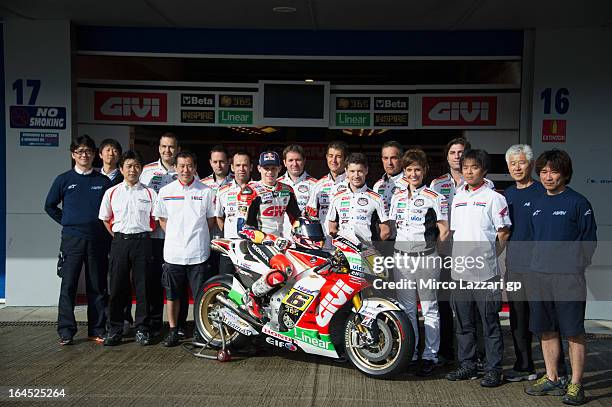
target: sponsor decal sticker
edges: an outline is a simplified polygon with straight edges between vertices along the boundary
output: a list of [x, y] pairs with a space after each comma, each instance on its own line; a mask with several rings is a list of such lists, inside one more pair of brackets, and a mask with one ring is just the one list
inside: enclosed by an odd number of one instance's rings
[[95, 92], [94, 97], [94, 120], [117, 121], [160, 122], [167, 122], [167, 93], [139, 92]]
[[422, 124], [425, 126], [458, 126], [462, 125], [475, 126], [495, 126], [497, 123], [497, 96], [433, 96], [422, 98]]

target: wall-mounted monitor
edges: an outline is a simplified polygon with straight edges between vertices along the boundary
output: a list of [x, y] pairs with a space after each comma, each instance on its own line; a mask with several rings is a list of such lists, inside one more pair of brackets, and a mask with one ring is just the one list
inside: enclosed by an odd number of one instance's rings
[[276, 81], [259, 81], [259, 100], [257, 112], [257, 125], [308, 127], [329, 127], [329, 102], [330, 86], [329, 82]]

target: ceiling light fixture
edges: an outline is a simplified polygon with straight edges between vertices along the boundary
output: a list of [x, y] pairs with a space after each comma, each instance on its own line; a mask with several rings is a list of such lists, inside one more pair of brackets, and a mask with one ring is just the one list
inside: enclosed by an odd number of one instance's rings
[[314, 81], [314, 79], [312, 79], [308, 78], [308, 79], [303, 80], [308, 83], [313, 83]]
[[298, 10], [294, 7], [286, 6], [284, 6], [273, 7], [272, 11], [276, 13], [294, 13]]

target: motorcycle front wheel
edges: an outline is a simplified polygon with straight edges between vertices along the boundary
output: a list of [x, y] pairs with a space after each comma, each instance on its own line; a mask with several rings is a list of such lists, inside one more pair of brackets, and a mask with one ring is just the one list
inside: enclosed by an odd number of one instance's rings
[[[415, 337], [411, 323], [402, 311], [382, 311], [377, 317], [370, 328], [364, 328], [358, 329], [356, 322], [356, 314], [352, 312], [345, 324], [345, 350], [349, 359], [356, 368], [369, 377], [383, 379], [390, 378], [405, 372], [413, 356]], [[377, 334], [372, 334], [375, 323], [377, 328]]]
[[[208, 281], [196, 297], [195, 318], [196, 326], [200, 334], [206, 342], [213, 348], [222, 348], [221, 335], [219, 325], [215, 320], [214, 316], [224, 305], [217, 300], [218, 295], [227, 297], [227, 295], [231, 289], [231, 282], [224, 280]], [[221, 325], [227, 346], [236, 349], [245, 346], [248, 342], [248, 338], [222, 323]]]

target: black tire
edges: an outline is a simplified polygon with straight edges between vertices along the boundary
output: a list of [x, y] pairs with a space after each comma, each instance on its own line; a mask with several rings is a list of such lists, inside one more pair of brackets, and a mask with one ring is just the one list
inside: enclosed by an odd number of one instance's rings
[[357, 329], [354, 322], [355, 313], [351, 313], [345, 324], [344, 337], [346, 355], [356, 368], [369, 377], [380, 379], [385, 379], [393, 377], [405, 372], [412, 358], [415, 344], [415, 335], [411, 324], [406, 315], [400, 311], [383, 311], [377, 317], [376, 322], [379, 328], [379, 342], [369, 347], [359, 348], [355, 346], [353, 332]]
[[[231, 289], [232, 282], [231, 277], [217, 276], [207, 281], [196, 297], [194, 318], [196, 327], [205, 342], [209, 343], [210, 347], [217, 349], [221, 348], [221, 338], [219, 330], [214, 327], [211, 319], [209, 316], [209, 312], [224, 306], [216, 299], [217, 295], [222, 294], [227, 295]], [[249, 338], [224, 325], [223, 326], [224, 334], [227, 346], [236, 349], [246, 346], [249, 342]]]

